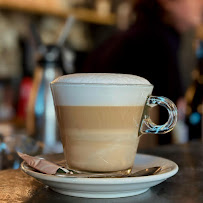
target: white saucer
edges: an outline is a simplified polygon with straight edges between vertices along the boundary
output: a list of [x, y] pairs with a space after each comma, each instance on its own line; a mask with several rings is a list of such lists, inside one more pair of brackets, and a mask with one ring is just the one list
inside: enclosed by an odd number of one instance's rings
[[[155, 166], [161, 166], [162, 170], [158, 174], [154, 175], [138, 177], [116, 178], [69, 178], [59, 177], [52, 175], [47, 175], [36, 171], [32, 168], [28, 166], [25, 162], [22, 162], [21, 167], [22, 170], [29, 175], [37, 179], [43, 183], [47, 185], [53, 190], [59, 193], [67, 195], [79, 197], [94, 198], [112, 198], [125, 197], [137, 195], [146, 192], [149, 188], [158, 184], [164, 181], [168, 178], [176, 174], [178, 170], [177, 164], [167, 159], [151, 155], [137, 154], [136, 157], [134, 166], [133, 171]], [[59, 164], [64, 162], [63, 155], [61, 154], [53, 154], [51, 155], [45, 155], [39, 156], [49, 160], [55, 162]]]

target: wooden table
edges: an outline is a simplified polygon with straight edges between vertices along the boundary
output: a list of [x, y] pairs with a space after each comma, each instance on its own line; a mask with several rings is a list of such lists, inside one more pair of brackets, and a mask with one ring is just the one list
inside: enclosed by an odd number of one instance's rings
[[167, 158], [175, 162], [179, 165], [179, 172], [175, 176], [168, 179], [164, 182], [152, 188], [148, 191], [140, 195], [131, 197], [114, 199], [90, 199], [67, 196], [59, 194], [51, 190], [46, 186], [21, 171], [20, 169], [16, 170], [6, 170], [0, 171], [0, 202], [2, 203], [6, 202], [10, 203], [23, 202], [35, 202], [44, 203], [48, 202], [61, 203], [65, 202], [96, 203], [108, 202], [115, 203], [136, 202], [143, 203], [147, 202], [176, 203], [199, 203], [203, 202], [203, 143], [199, 142], [190, 142], [192, 143], [181, 145], [168, 145], [142, 151], [142, 153], [151, 154]]

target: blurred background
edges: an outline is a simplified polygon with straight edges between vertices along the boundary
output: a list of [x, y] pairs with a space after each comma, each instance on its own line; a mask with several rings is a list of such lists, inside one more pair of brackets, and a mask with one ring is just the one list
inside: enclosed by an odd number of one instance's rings
[[[18, 151], [32, 155], [36, 155], [41, 153], [58, 153], [63, 151], [60, 141], [49, 83], [60, 75], [82, 72], [98, 72], [93, 70], [87, 71], [87, 66], [98, 49], [105, 43], [105, 53], [112, 49], [111, 42], [114, 37], [129, 31], [137, 19], [137, 14], [134, 8], [136, 0], [25, 0], [0, 0], [0, 169], [13, 168], [18, 168], [20, 163], [16, 153]], [[175, 101], [179, 109], [179, 120], [177, 125], [170, 137], [170, 139], [166, 138], [164, 142], [157, 136], [149, 136], [145, 135], [141, 140], [140, 148], [144, 148], [155, 147], [162, 144], [176, 144], [183, 143], [202, 138], [203, 90], [203, 25], [201, 23], [183, 32], [179, 32], [180, 38], [180, 44], [177, 56], [178, 65], [183, 93], [180, 100]], [[155, 110], [154, 120], [158, 122], [159, 118], [159, 110]], [[105, 68], [99, 72], [116, 72], [116, 71], [106, 71]], [[136, 61], [136, 53], [131, 53]], [[156, 28], [151, 25], [151, 31]], [[169, 78], [173, 82], [177, 79]], [[169, 69], [169, 72], [175, 72]]]

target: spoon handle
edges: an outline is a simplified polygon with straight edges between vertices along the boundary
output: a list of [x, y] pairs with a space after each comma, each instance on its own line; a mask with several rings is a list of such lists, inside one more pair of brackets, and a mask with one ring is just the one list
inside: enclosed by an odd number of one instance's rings
[[126, 176], [129, 177], [134, 177], [145, 176], [154, 175], [159, 172], [161, 171], [161, 167], [153, 167], [145, 169], [144, 169], [130, 174]]

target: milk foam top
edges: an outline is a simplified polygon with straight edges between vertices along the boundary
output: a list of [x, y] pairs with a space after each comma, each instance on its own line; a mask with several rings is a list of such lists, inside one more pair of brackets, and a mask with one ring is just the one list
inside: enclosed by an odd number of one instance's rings
[[94, 84], [150, 84], [150, 82], [144, 78], [140, 77], [140, 76], [125, 74], [117, 74], [99, 73], [78, 73], [80, 74], [75, 74], [65, 75], [58, 78], [51, 83], [75, 83]]
[[60, 106], [126, 106], [145, 105], [146, 100], [148, 96], [152, 94], [153, 85], [151, 85], [149, 81], [141, 77], [133, 75], [121, 74], [95, 73], [83, 73], [79, 74], [73, 74], [62, 76], [56, 79], [51, 83], [51, 87], [55, 105]]

